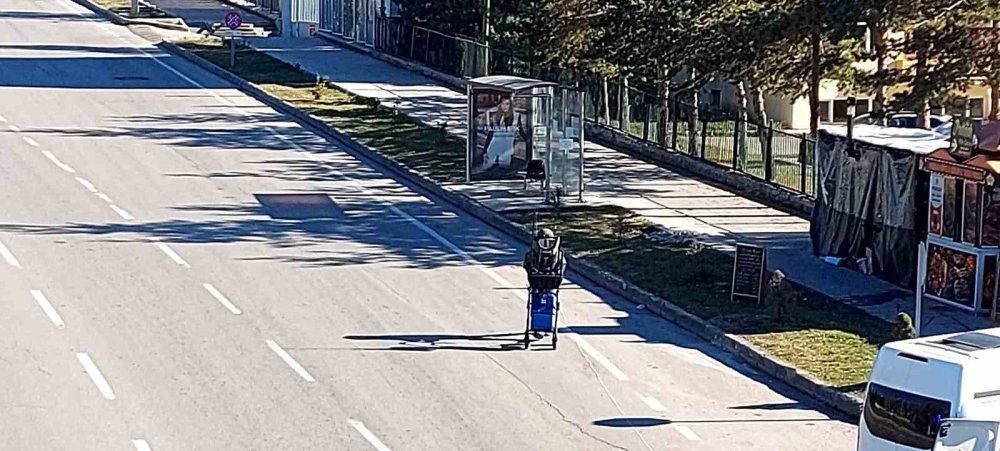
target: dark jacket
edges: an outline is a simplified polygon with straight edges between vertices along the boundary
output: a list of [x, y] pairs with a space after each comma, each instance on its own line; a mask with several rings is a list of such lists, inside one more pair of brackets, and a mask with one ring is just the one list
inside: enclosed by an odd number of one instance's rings
[[532, 289], [545, 290], [553, 290], [559, 288], [563, 279], [567, 265], [563, 250], [557, 249], [553, 252], [542, 252], [532, 249], [525, 254], [524, 259], [523, 266], [527, 273], [529, 285]]

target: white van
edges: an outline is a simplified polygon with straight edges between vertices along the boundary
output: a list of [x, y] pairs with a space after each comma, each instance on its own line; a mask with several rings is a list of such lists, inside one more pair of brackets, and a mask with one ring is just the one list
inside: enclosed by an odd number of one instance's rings
[[961, 418], [992, 421], [1000, 420], [1000, 327], [972, 332], [926, 337], [889, 343], [882, 347], [876, 358], [868, 385], [858, 435], [858, 451], [895, 451], [932, 450], [940, 424], [947, 418]]

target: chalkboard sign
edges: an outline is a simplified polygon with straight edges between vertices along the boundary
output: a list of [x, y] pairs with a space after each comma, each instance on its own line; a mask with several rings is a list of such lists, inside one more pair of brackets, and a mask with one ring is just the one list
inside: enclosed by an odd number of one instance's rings
[[732, 287], [732, 299], [745, 298], [759, 301], [761, 296], [766, 258], [766, 251], [763, 247], [751, 245], [738, 244], [734, 264]]

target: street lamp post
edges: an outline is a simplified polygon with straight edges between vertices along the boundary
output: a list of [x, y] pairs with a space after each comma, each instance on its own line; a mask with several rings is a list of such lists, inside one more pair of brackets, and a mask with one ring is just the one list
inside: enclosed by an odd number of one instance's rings
[[482, 25], [484, 46], [483, 51], [483, 66], [482, 75], [485, 76], [489, 75], [490, 59], [490, 44], [491, 26], [490, 27], [491, 18], [490, 20], [491, 0], [484, 0], [483, 19], [482, 17], [483, 23]]
[[854, 123], [856, 115], [857, 99], [855, 96], [850, 96], [847, 101], [848, 102], [847, 109], [848, 120], [847, 127], [847, 137], [848, 141], [853, 140], [853, 133]]

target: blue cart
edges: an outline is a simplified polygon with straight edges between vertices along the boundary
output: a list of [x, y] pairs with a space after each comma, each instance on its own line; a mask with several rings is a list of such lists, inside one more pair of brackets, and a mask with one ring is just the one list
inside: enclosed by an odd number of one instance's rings
[[524, 338], [524, 350], [530, 347], [532, 334], [550, 334], [552, 338], [552, 348], [556, 350], [558, 341], [559, 288], [545, 290], [529, 290], [526, 327]]

